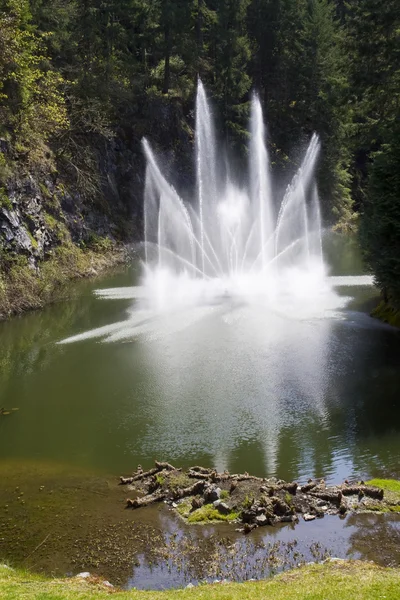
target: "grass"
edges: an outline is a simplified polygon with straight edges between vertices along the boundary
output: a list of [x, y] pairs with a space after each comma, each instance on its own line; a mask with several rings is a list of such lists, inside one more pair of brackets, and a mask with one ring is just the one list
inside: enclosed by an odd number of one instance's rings
[[99, 578], [92, 577], [90, 581], [75, 579], [48, 579], [22, 571], [15, 571], [0, 566], [0, 598], [7, 600], [92, 600], [110, 597], [116, 600], [236, 600], [335, 600], [339, 599], [344, 600], [398, 600], [400, 585], [400, 570], [379, 567], [371, 563], [364, 563], [360, 561], [343, 561], [339, 560], [321, 564], [314, 564], [290, 571], [265, 581], [236, 584], [224, 584], [202, 585], [189, 589], [167, 591], [163, 592], [157, 591], [144, 592], [135, 590], [116, 592], [111, 595]]
[[117, 250], [107, 253], [97, 253], [92, 250], [82, 250], [70, 242], [55, 249], [52, 256], [40, 264], [40, 268], [37, 272], [29, 266], [27, 259], [23, 256], [0, 255], [0, 319], [29, 310], [41, 308], [47, 304], [66, 298], [68, 294], [68, 282], [74, 279], [90, 275], [113, 265], [122, 260], [122, 254]]
[[239, 512], [231, 512], [225, 515], [221, 513], [211, 504], [205, 504], [200, 508], [190, 513], [188, 519], [188, 523], [194, 524], [195, 523], [201, 523], [217, 521], [233, 521], [239, 517]]
[[384, 513], [400, 513], [400, 481], [384, 479], [371, 479], [367, 484], [384, 490], [384, 502], [375, 504], [372, 502], [368, 503], [368, 510]]
[[181, 472], [174, 472], [168, 477], [167, 484], [170, 489], [174, 490], [178, 488], [185, 488], [193, 484], [193, 480], [190, 479], [185, 473]]
[[398, 493], [400, 496], [400, 481], [387, 479], [373, 479], [369, 481], [366, 484], [383, 489], [384, 491], [388, 491]]
[[396, 309], [389, 304], [382, 301], [372, 312], [371, 315], [376, 318], [395, 327], [400, 327], [400, 311]]
[[226, 515], [221, 513], [211, 504], [204, 504], [201, 508], [191, 511], [191, 502], [188, 498], [178, 504], [177, 510], [180, 515], [186, 518], [188, 523], [193, 524], [197, 524], [202, 523], [202, 524], [219, 521], [229, 522], [239, 518], [239, 512], [232, 512]]
[[375, 510], [381, 512], [393, 512], [400, 513], [400, 481], [395, 480], [381, 479], [374, 479], [367, 481], [368, 485], [374, 486], [380, 488], [384, 490], [384, 503], [377, 504], [376, 506], [368, 506], [369, 510]]
[[382, 513], [400, 513], [400, 505], [396, 506], [385, 506], [383, 508], [381, 504], [375, 504], [377, 505], [372, 504], [368, 504], [368, 510], [371, 511]]

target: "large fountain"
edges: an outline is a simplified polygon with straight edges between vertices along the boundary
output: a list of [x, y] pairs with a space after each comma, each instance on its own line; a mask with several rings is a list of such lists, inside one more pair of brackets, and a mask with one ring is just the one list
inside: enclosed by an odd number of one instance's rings
[[133, 339], [139, 336], [159, 339], [185, 329], [210, 316], [246, 322], [246, 335], [253, 337], [254, 329], [249, 323], [255, 323], [255, 329], [267, 318], [261, 330], [271, 335], [274, 322], [280, 333], [284, 326], [282, 321], [342, 317], [341, 310], [350, 298], [336, 294], [335, 287], [371, 284], [371, 277], [328, 277], [322, 254], [321, 221], [315, 171], [320, 145], [317, 135], [312, 136], [301, 164], [281, 198], [275, 193], [266, 143], [266, 135], [261, 105], [257, 95], [253, 95], [251, 106], [248, 180], [241, 186], [234, 178], [223, 154], [217, 146], [211, 109], [203, 86], [199, 80], [196, 105], [196, 141], [195, 146], [196, 184], [194, 197], [183, 199], [165, 178], [148, 141], [144, 138], [143, 146], [147, 161], [144, 201], [144, 237], [143, 270], [139, 286], [95, 290], [96, 295], [103, 299], [133, 299], [125, 320], [67, 338], [63, 344], [91, 338], [102, 338], [109, 342]]
[[[67, 337], [62, 344], [87, 341], [79, 360], [96, 365], [94, 403], [104, 387], [112, 393], [103, 403], [123, 401], [119, 434], [126, 437], [124, 453], [142, 456], [163, 456], [174, 460], [204, 457], [220, 471], [233, 469], [237, 455], [253, 462], [261, 455], [260, 472], [283, 475], [282, 464], [290, 447], [298, 449], [300, 474], [306, 472], [311, 459], [319, 470], [320, 450], [314, 453], [315, 436], [321, 436], [322, 455], [331, 431], [330, 406], [336, 411], [341, 395], [354, 392], [341, 373], [353, 368], [353, 355], [361, 357], [362, 338], [348, 346], [348, 336], [355, 327], [371, 327], [372, 319], [344, 308], [351, 297], [351, 287], [372, 284], [368, 276], [330, 277], [322, 257], [321, 223], [315, 172], [320, 143], [313, 134], [302, 161], [290, 184], [280, 198], [272, 181], [261, 104], [256, 95], [252, 97], [249, 143], [249, 166], [247, 180], [234, 178], [222, 151], [217, 148], [211, 111], [202, 83], [198, 85], [196, 113], [196, 191], [184, 200], [166, 180], [147, 139], [142, 142], [147, 161], [144, 201], [144, 238], [143, 265], [124, 275], [122, 281], [134, 281], [141, 285], [95, 290], [98, 299], [116, 301], [92, 313], [96, 328]], [[328, 260], [338, 249], [329, 252], [330, 234], [323, 240]], [[108, 310], [113, 322], [103, 324]], [[101, 348], [89, 341], [102, 340]], [[82, 322], [78, 311], [77, 324]]]
[[196, 187], [195, 196], [188, 201], [182, 199], [174, 188], [165, 178], [147, 139], [142, 140], [147, 163], [144, 201], [145, 273], [143, 281], [147, 299], [156, 310], [231, 297], [262, 300], [271, 304], [280, 303], [283, 296], [298, 294], [303, 297], [304, 280], [325, 284], [321, 239], [321, 223], [318, 194], [315, 179], [315, 168], [320, 146], [317, 135], [313, 135], [301, 164], [281, 199], [274, 193], [261, 104], [255, 93], [251, 102], [249, 167], [246, 185], [241, 187], [233, 179], [217, 146], [212, 114], [203, 84], [199, 80], [196, 105], [196, 136], [195, 141]]

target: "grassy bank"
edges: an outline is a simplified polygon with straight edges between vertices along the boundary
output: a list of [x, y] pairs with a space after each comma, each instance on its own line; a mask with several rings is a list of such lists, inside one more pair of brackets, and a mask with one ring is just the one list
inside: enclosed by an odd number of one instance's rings
[[371, 315], [376, 318], [395, 327], [400, 328], [400, 311], [397, 310], [389, 304], [382, 301], [372, 312]]
[[99, 244], [91, 248], [81, 249], [70, 242], [55, 249], [52, 256], [40, 264], [37, 270], [31, 268], [25, 256], [7, 257], [7, 264], [0, 269], [0, 320], [30, 310], [38, 309], [48, 304], [68, 297], [68, 283], [72, 280], [82, 277], [94, 276], [104, 270], [124, 261], [127, 255], [123, 248], [115, 247], [111, 244]]
[[239, 584], [224, 584], [202, 585], [189, 589], [160, 592], [143, 592], [134, 590], [126, 592], [118, 592], [108, 589], [100, 579], [94, 578], [90, 581], [79, 579], [47, 579], [25, 572], [0, 567], [0, 597], [6, 600], [91, 600], [108, 597], [112, 591], [114, 600], [169, 600], [173, 599], [190, 600], [205, 599], [228, 600], [299, 600], [303, 599], [312, 600], [375, 600], [382, 598], [389, 600], [398, 600], [400, 585], [400, 570], [379, 567], [371, 563], [365, 563], [358, 561], [332, 561], [327, 563], [310, 565], [282, 574], [269, 580]]

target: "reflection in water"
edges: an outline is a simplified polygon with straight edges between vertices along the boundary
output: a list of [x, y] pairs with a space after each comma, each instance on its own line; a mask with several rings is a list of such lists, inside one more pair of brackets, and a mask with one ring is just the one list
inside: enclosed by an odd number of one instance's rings
[[346, 527], [351, 529], [351, 534], [349, 540], [348, 556], [353, 559], [354, 555], [359, 555], [362, 559], [376, 561], [376, 549], [379, 549], [379, 562], [388, 566], [398, 566], [400, 563], [400, 514], [364, 514], [362, 515], [350, 515], [346, 520]]
[[163, 543], [138, 557], [138, 563], [127, 583], [126, 588], [149, 589], [161, 589], [185, 586], [190, 583], [218, 580], [241, 581], [252, 579], [264, 579], [272, 574], [310, 562], [319, 562], [330, 557], [369, 560], [383, 566], [400, 566], [400, 516], [360, 514], [344, 518], [329, 516], [306, 524], [302, 519], [298, 525], [260, 528], [247, 537], [238, 535], [227, 526], [196, 526], [184, 529], [179, 522], [163, 513], [160, 519], [164, 538]]
[[[350, 296], [352, 310], [342, 309], [315, 316], [271, 311], [228, 297], [213, 303], [159, 316], [131, 307], [141, 288], [121, 287], [135, 282], [130, 272], [105, 279], [99, 299], [92, 295], [94, 284], [79, 284], [80, 295], [69, 302], [0, 325], [0, 406], [21, 408], [19, 412], [0, 419], [0, 452], [3, 457], [53, 459], [111, 475], [129, 473], [138, 462], [146, 466], [155, 458], [165, 458], [183, 466], [198, 463], [236, 472], [251, 471], [262, 476], [274, 474], [286, 479], [303, 479], [315, 475], [338, 481], [351, 476], [385, 475], [400, 476], [399, 461], [400, 406], [398, 402], [400, 351], [399, 332], [380, 324], [358, 309], [375, 294], [373, 287], [358, 287], [359, 279], [345, 279], [352, 287], [336, 288], [344, 307]], [[82, 343], [56, 344], [65, 338], [80, 339]], [[341, 275], [340, 269], [331, 269], [334, 276]]]
[[[236, 469], [234, 458], [242, 444], [256, 444], [263, 457], [262, 463], [258, 467], [263, 473], [276, 473], [281, 461], [279, 455], [285, 449], [280, 447], [281, 431], [296, 428], [299, 439], [307, 437], [310, 427], [325, 428], [329, 420], [324, 400], [327, 382], [326, 373], [330, 327], [329, 321], [320, 322], [318, 326], [308, 321], [294, 322], [270, 315], [256, 314], [248, 306], [237, 306], [230, 310], [218, 309], [182, 333], [175, 332], [174, 336], [143, 340], [141, 344], [147, 358], [154, 388], [151, 410], [154, 418], [139, 443], [155, 455], [163, 455], [178, 459], [185, 457], [194, 459], [202, 452], [209, 454], [211, 462], [220, 469]], [[285, 373], [288, 364], [292, 365], [290, 372]]]

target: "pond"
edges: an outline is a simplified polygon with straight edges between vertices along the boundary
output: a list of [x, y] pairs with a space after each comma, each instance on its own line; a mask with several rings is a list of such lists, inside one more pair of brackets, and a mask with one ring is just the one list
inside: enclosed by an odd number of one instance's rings
[[[26, 519], [26, 508], [21, 503], [18, 480], [24, 480], [31, 493], [51, 481], [52, 490], [74, 477], [89, 481], [115, 481], [116, 476], [129, 474], [139, 463], [147, 468], [155, 459], [167, 460], [183, 467], [198, 464], [224, 470], [303, 481], [310, 477], [323, 477], [330, 482], [340, 482], [345, 478], [400, 477], [400, 332], [369, 317], [369, 310], [376, 304], [377, 290], [371, 285], [348, 285], [352, 279], [340, 281], [336, 292], [347, 299], [342, 308], [313, 318], [300, 317], [286, 312], [250, 314], [248, 310], [230, 300], [208, 308], [199, 315], [172, 313], [150, 327], [130, 328], [133, 300], [115, 292], [113, 299], [97, 298], [93, 290], [137, 285], [140, 275], [139, 264], [96, 280], [74, 283], [71, 300], [0, 324], [0, 406], [11, 414], [0, 416], [0, 450], [3, 487], [0, 506], [4, 505], [10, 527], [12, 513]], [[355, 240], [334, 234], [325, 242], [325, 256], [333, 276], [363, 275], [363, 267]], [[74, 343], [58, 344], [64, 339], [121, 322], [125, 335], [106, 337], [89, 335]], [[37, 518], [30, 517], [39, 544], [46, 534], [46, 518], [39, 528]], [[10, 558], [23, 556], [15, 545], [4, 550], [0, 541], [0, 553]], [[65, 571], [71, 563], [61, 558], [56, 565]], [[54, 569], [52, 565], [38, 561], [39, 567]], [[124, 496], [116, 495], [120, 512]], [[56, 509], [48, 505], [46, 515]], [[70, 503], [79, 503], [78, 495]]]
[[[129, 472], [140, 462], [145, 467], [155, 458], [173, 461], [182, 466], [197, 463], [237, 472], [249, 471], [260, 476], [276, 475], [288, 480], [323, 476], [335, 482], [349, 476], [400, 476], [400, 402], [400, 333], [369, 317], [367, 312], [378, 292], [371, 286], [339, 288], [338, 293], [352, 297], [345, 308], [333, 316], [308, 320], [280, 314], [244, 318], [242, 308], [228, 304], [213, 308], [198, 320], [171, 314], [155, 330], [110, 343], [97, 338], [62, 346], [56, 343], [74, 334], [125, 320], [133, 301], [129, 299], [99, 300], [92, 294], [94, 288], [115, 288], [132, 285], [139, 275], [139, 266], [96, 281], [77, 284], [74, 297], [68, 302], [0, 324], [0, 407], [20, 409], [0, 419], [0, 453], [3, 459], [49, 460], [107, 475]], [[350, 238], [334, 237], [326, 250], [333, 275], [358, 275], [363, 271], [356, 245]]]

